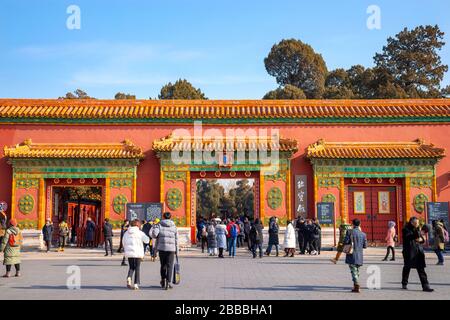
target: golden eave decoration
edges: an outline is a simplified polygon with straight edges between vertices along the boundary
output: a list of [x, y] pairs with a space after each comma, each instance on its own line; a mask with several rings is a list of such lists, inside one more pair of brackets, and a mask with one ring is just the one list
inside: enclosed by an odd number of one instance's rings
[[0, 99], [0, 118], [13, 119], [19, 118], [34, 119], [102, 119], [106, 120], [123, 119], [224, 119], [264, 119], [285, 118], [289, 119], [328, 118], [381, 118], [424, 117], [450, 117], [450, 99], [413, 99], [371, 100], [115, 100], [79, 99]]
[[231, 151], [256, 151], [261, 150], [285, 152], [289, 152], [293, 153], [297, 152], [297, 141], [293, 139], [280, 138], [277, 140], [270, 137], [240, 138], [236, 138], [228, 142], [225, 138], [203, 138], [198, 140], [193, 138], [187, 139], [183, 137], [176, 137], [169, 135], [153, 142], [153, 150], [156, 152], [169, 152], [173, 150], [210, 151], [214, 150]]
[[439, 159], [445, 157], [445, 149], [436, 147], [432, 144], [427, 144], [422, 140], [418, 139], [412, 142], [329, 142], [322, 139], [307, 147], [307, 158], [337, 159], [389, 159], [412, 158], [432, 158]]
[[12, 147], [4, 146], [4, 151], [5, 157], [12, 158], [78, 158], [91, 159], [95, 158], [100, 159], [141, 159], [145, 157], [141, 149], [128, 140], [118, 143], [89, 144], [85, 143], [81, 144], [59, 143], [34, 143], [29, 139]]

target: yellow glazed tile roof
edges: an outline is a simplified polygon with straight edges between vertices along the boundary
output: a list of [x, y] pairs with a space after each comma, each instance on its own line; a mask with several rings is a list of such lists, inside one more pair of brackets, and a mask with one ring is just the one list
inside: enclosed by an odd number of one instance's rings
[[366, 159], [405, 158], [441, 158], [445, 156], [445, 149], [437, 148], [432, 144], [426, 144], [421, 140], [418, 139], [412, 142], [327, 142], [321, 139], [317, 142], [307, 147], [307, 157], [310, 158], [347, 159]]
[[4, 146], [4, 151], [5, 157], [12, 158], [91, 158], [114, 159], [139, 159], [144, 157], [142, 150], [131, 142], [126, 140], [118, 144], [63, 144], [41, 143], [33, 143], [30, 138], [22, 143], [11, 147]]
[[214, 139], [203, 138], [198, 140], [198, 141], [193, 138], [189, 139], [183, 139], [183, 137], [174, 137], [170, 135], [153, 142], [153, 150], [157, 152], [169, 152], [173, 150], [210, 150], [249, 151], [266, 150], [270, 151], [275, 150], [283, 152], [285, 151], [295, 153], [297, 150], [297, 141], [292, 139], [281, 138], [277, 141], [268, 137], [255, 137], [255, 139], [239, 139], [237, 138], [232, 141], [226, 141], [226, 138]]
[[369, 100], [104, 100], [88, 99], [84, 100], [72, 99], [58, 99], [54, 100], [36, 99], [0, 99], [0, 118], [23, 118], [32, 119], [43, 118], [66, 119], [216, 119], [268, 118], [329, 118], [333, 117], [346, 118], [356, 118], [365, 117], [369, 118], [390, 117], [450, 117], [450, 99]]

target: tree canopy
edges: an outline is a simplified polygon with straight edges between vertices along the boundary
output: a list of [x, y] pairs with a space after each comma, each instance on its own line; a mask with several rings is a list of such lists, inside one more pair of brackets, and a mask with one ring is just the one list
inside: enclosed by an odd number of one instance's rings
[[278, 84], [284, 86], [289, 84], [302, 89], [307, 98], [320, 98], [323, 96], [326, 74], [327, 76], [327, 67], [321, 55], [316, 53], [311, 46], [295, 39], [288, 39], [280, 42], [272, 47], [268, 55], [264, 60], [265, 68], [270, 75], [275, 77]]
[[179, 79], [173, 84], [170, 82], [163, 86], [158, 97], [160, 99], [185, 99], [189, 100], [198, 99], [206, 100], [207, 98], [201, 90], [194, 87], [191, 83], [184, 79]]
[[136, 96], [131, 94], [121, 93], [123, 92], [118, 92], [117, 94], [116, 92], [115, 99], [118, 100], [135, 100], [136, 98]]
[[59, 99], [94, 99], [94, 98], [89, 96], [86, 92], [80, 89], [76, 89], [73, 93], [71, 92], [65, 93], [67, 94], [63, 97], [59, 97]]
[[302, 89], [299, 88], [288, 84], [283, 87], [280, 87], [274, 90], [270, 91], [264, 95], [263, 99], [304, 99], [307, 97], [306, 96]]

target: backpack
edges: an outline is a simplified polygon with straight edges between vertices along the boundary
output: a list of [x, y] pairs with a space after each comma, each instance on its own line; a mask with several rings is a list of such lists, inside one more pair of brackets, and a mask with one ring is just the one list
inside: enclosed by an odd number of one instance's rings
[[237, 231], [237, 226], [234, 224], [233, 223], [230, 229], [230, 233], [231, 237], [235, 238], [236, 237], [238, 236]]
[[202, 237], [206, 237], [207, 235], [206, 226], [203, 226], [201, 232]]
[[449, 241], [449, 234], [447, 230], [443, 229], [444, 241], [446, 243], [450, 242]]
[[20, 247], [23, 243], [23, 237], [21, 232], [19, 231], [20, 232], [16, 235], [12, 233], [9, 236], [8, 243], [10, 247]]
[[213, 225], [209, 225], [211, 226], [208, 226], [207, 230], [207, 234], [212, 237], [213, 236], [215, 236], [215, 229]]

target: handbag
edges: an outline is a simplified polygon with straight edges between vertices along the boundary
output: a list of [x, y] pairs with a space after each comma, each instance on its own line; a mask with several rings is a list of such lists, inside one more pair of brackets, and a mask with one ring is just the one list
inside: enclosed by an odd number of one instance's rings
[[180, 282], [180, 267], [178, 259], [178, 255], [176, 252], [176, 261], [174, 265], [173, 278], [173, 284], [178, 285]]
[[353, 252], [352, 235], [351, 231], [350, 233], [349, 231], [349, 236], [350, 242], [346, 244], [343, 245], [343, 253], [348, 254], [352, 254]]

